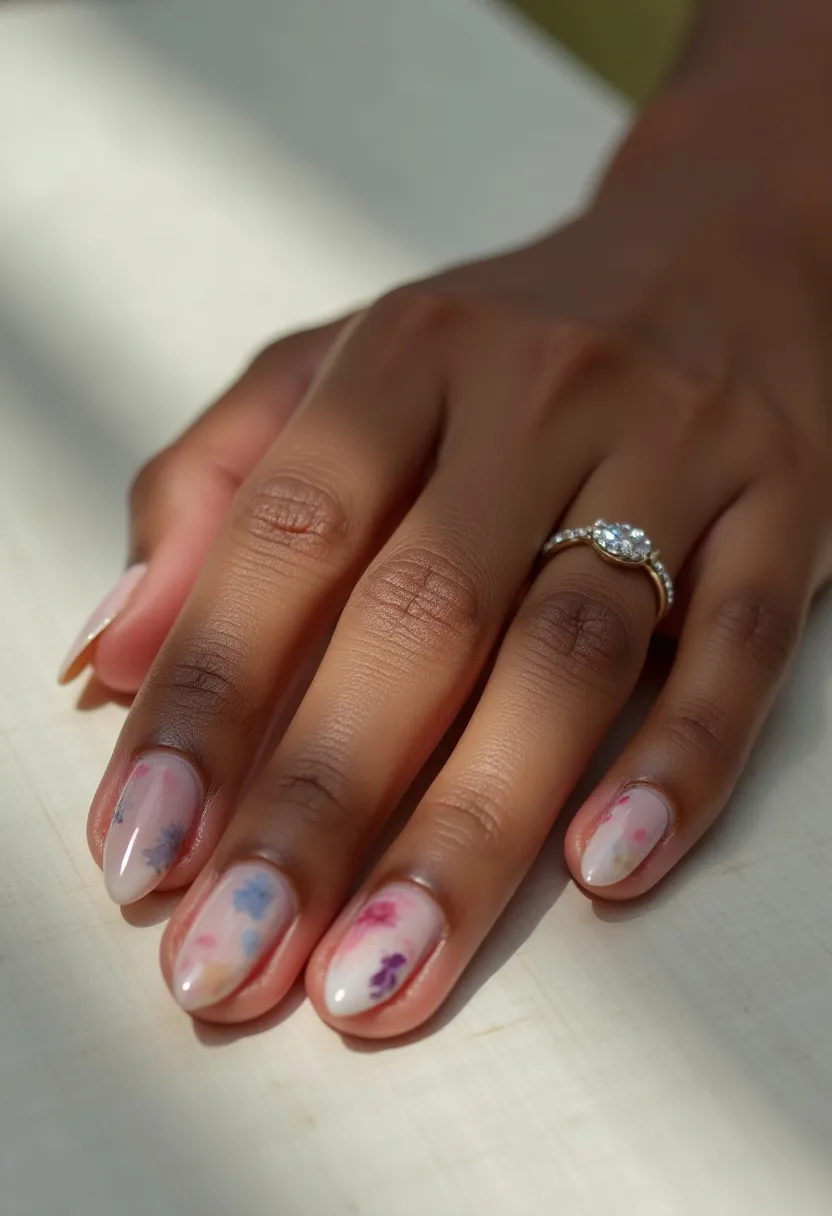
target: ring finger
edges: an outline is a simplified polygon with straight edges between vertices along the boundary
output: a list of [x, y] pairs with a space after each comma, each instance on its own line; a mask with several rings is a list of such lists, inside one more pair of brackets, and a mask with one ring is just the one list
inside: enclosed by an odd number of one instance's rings
[[[338, 1028], [369, 1037], [399, 1035], [422, 1023], [442, 1003], [523, 878], [584, 767], [629, 696], [641, 670], [656, 617], [656, 591], [643, 571], [626, 571], [606, 564], [584, 546], [560, 554], [542, 570], [511, 624], [485, 692], [460, 743], [403, 832], [316, 951], [307, 974], [310, 994], [322, 1016]], [[602, 503], [634, 501], [623, 485], [616, 492], [597, 474], [571, 510], [566, 527], [579, 527], [598, 516]], [[678, 569], [697, 532], [669, 534], [666, 550], [669, 569]], [[667, 516], [658, 500], [633, 510], [629, 517], [650, 524]]]

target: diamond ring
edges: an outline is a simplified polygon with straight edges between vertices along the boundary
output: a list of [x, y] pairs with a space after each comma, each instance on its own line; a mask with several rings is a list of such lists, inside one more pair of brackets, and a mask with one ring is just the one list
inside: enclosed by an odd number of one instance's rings
[[546, 561], [563, 549], [579, 544], [588, 544], [605, 560], [622, 566], [644, 570], [652, 578], [658, 597], [658, 609], [657, 620], [661, 620], [673, 606], [674, 594], [673, 581], [660, 559], [659, 552], [643, 530], [626, 523], [610, 523], [599, 519], [591, 526], [554, 532], [547, 540], [540, 551], [540, 560]]

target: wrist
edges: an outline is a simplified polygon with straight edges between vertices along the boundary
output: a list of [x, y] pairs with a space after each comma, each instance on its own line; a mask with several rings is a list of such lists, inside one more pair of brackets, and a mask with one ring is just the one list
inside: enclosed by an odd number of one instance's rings
[[807, 190], [821, 190], [825, 201], [832, 189], [832, 5], [828, 0], [701, 0], [689, 37], [662, 91], [650, 102], [611, 166], [606, 185], [645, 171], [658, 177], [685, 177], [685, 165], [694, 182], [704, 167], [708, 172], [707, 188], [717, 202], [732, 195], [775, 205]]
[[662, 91], [647, 105], [618, 150], [600, 184], [596, 200], [646, 198], [660, 206], [666, 201], [696, 217], [727, 209], [746, 216], [749, 222], [790, 215], [815, 217], [832, 227], [832, 48], [832, 33], [828, 47], [798, 63], [785, 56], [778, 61], [767, 44], [759, 49], [736, 45], [733, 60], [721, 56], [679, 66]]
[[721, 78], [725, 84], [732, 81], [740, 88], [750, 86], [753, 91], [760, 81], [788, 81], [799, 88], [802, 84], [832, 79], [832, 9], [827, 0], [699, 0], [688, 37], [671, 74], [674, 82], [708, 83]]

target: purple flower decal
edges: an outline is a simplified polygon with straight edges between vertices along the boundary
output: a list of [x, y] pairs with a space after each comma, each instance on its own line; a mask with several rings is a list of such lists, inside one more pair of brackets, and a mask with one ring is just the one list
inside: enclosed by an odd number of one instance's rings
[[260, 949], [261, 943], [261, 936], [256, 930], [248, 928], [241, 934], [240, 941], [241, 947], [244, 954], [247, 958], [251, 958], [255, 957]]
[[248, 914], [253, 920], [258, 921], [262, 919], [275, 897], [274, 884], [268, 875], [259, 873], [248, 878], [243, 885], [234, 891], [232, 898], [235, 911]]
[[378, 1001], [392, 994], [399, 982], [398, 975], [399, 969], [407, 963], [407, 957], [403, 954], [398, 952], [393, 954], [383, 955], [381, 959], [381, 967], [370, 979], [370, 996], [373, 1001]]
[[181, 848], [185, 835], [184, 828], [176, 823], [163, 828], [154, 845], [143, 850], [143, 856], [148, 865], [160, 875], [166, 872], [173, 864]]

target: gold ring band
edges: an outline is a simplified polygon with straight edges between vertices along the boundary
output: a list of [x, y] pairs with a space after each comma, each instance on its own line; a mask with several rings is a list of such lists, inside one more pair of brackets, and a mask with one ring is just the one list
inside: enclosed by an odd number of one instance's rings
[[544, 544], [540, 552], [541, 561], [547, 561], [564, 549], [577, 545], [590, 545], [603, 560], [621, 567], [644, 571], [649, 575], [657, 593], [657, 623], [665, 616], [673, 605], [674, 597], [673, 581], [662, 562], [659, 553], [643, 530], [626, 523], [610, 523], [600, 519], [592, 526], [554, 532]]

